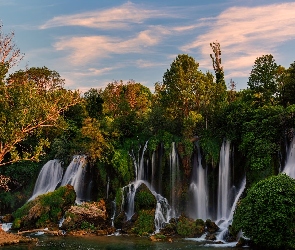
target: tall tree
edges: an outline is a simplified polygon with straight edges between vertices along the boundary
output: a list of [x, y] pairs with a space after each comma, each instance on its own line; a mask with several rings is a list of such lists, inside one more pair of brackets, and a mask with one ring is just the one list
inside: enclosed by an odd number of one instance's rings
[[[70, 91], [63, 88], [59, 85], [55, 88], [48, 90], [40, 91], [35, 82], [29, 80], [24, 81], [22, 77], [18, 80], [16, 72], [16, 76], [10, 76], [14, 79], [13, 84], [9, 83], [5, 83], [0, 86], [0, 166], [6, 164], [23, 160], [37, 160], [38, 158], [43, 152], [44, 147], [48, 146], [49, 142], [44, 138], [36, 136], [37, 142], [34, 148], [28, 147], [22, 147], [23, 142], [33, 135], [37, 135], [43, 128], [56, 127], [63, 112], [72, 106], [80, 102], [80, 94], [76, 91]], [[64, 82], [61, 78], [59, 82]]]
[[260, 57], [256, 58], [248, 80], [248, 85], [252, 91], [253, 91], [260, 102], [260, 104], [271, 103], [273, 104], [275, 95], [278, 89], [277, 80], [277, 74], [278, 66], [275, 61], [274, 57], [270, 54], [264, 55]]
[[295, 104], [295, 97], [294, 99], [295, 93], [295, 60], [285, 72], [285, 75], [283, 79], [281, 91], [281, 101], [284, 106]]

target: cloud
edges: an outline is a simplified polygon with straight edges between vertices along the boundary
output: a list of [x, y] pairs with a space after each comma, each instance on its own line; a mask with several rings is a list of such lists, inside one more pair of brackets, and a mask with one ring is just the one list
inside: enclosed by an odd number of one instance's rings
[[203, 19], [202, 22], [207, 22], [208, 31], [196, 37], [195, 40], [181, 47], [182, 51], [189, 53], [193, 52], [200, 51], [204, 58], [199, 62], [203, 66], [212, 68], [209, 56], [212, 51], [209, 44], [217, 40], [221, 44], [222, 60], [225, 70], [229, 70], [231, 75], [236, 75], [233, 71], [241, 73], [244, 72], [250, 73], [249, 68], [253, 65], [256, 58], [264, 54], [275, 54], [277, 46], [295, 38], [295, 3], [283, 3], [254, 7], [233, 7], [227, 9], [215, 18]]
[[40, 26], [40, 29], [46, 29], [54, 27], [67, 26], [82, 26], [91, 28], [106, 29], [124, 29], [128, 28], [130, 24], [139, 24], [148, 19], [155, 18], [162, 18], [170, 16], [167, 12], [159, 11], [161, 10], [146, 9], [139, 5], [135, 4], [131, 2], [128, 2], [118, 7], [115, 7], [103, 10], [99, 10], [93, 11], [70, 15], [57, 16]]
[[152, 27], [154, 28], [139, 32], [132, 37], [127, 38], [123, 38], [106, 36], [95, 36], [73, 37], [64, 37], [54, 44], [55, 49], [61, 51], [68, 51], [69, 55], [67, 61], [72, 64], [77, 65], [81, 63], [86, 63], [90, 62], [94, 60], [98, 60], [98, 61], [111, 56], [113, 54], [141, 53], [146, 53], [146, 48], [149, 47], [154, 46], [159, 43], [162, 39], [162, 35], [168, 32], [164, 28], [160, 27]]

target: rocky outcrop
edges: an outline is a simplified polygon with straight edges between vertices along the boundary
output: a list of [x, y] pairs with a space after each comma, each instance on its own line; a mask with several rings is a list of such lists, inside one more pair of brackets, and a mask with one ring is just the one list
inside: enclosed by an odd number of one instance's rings
[[63, 230], [70, 231], [84, 230], [84, 232], [88, 232], [95, 233], [99, 235], [106, 235], [114, 232], [114, 228], [111, 227], [109, 223], [108, 216], [106, 208], [105, 200], [101, 200], [97, 202], [85, 202], [79, 205], [72, 206], [66, 211], [65, 218], [63, 222], [61, 227]]
[[13, 225], [13, 229], [28, 230], [32, 229], [50, 227], [54, 228], [58, 228], [58, 224], [65, 212], [69, 207], [75, 203], [76, 195], [73, 187], [69, 185], [58, 188], [53, 192], [38, 196], [35, 200], [30, 201], [13, 213], [13, 219], [14, 217]]

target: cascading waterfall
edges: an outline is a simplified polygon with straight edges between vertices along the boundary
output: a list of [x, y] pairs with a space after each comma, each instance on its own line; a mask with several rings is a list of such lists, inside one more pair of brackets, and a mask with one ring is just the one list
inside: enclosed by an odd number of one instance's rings
[[[122, 208], [125, 209], [125, 213], [127, 221], [131, 219], [134, 214], [134, 200], [137, 188], [142, 184], [146, 185], [155, 197], [157, 202], [156, 207], [155, 216], [155, 220], [154, 218], [155, 224], [156, 232], [162, 228], [164, 224], [169, 222], [170, 218], [171, 210], [170, 206], [166, 198], [162, 197], [160, 194], [156, 193], [151, 185], [148, 181], [147, 172], [144, 168], [144, 154], [147, 148], [148, 141], [146, 142], [140, 155], [140, 151], [141, 147], [138, 152], [138, 157], [136, 157], [132, 151], [131, 157], [133, 158], [136, 179], [135, 181], [122, 188], [123, 197], [122, 204]], [[153, 168], [153, 162], [151, 167]], [[153, 180], [153, 176], [152, 176], [152, 182]], [[152, 171], [152, 175], [153, 175], [153, 170]]]
[[218, 191], [217, 212], [217, 219], [220, 220], [226, 220], [228, 217], [230, 210], [231, 206], [230, 202], [231, 190], [232, 190], [230, 184], [230, 142], [226, 140], [224, 140], [220, 152], [219, 172], [218, 187]]
[[295, 136], [294, 136], [288, 150], [288, 154], [287, 159], [283, 172], [290, 176], [290, 177], [295, 179]]
[[237, 195], [236, 196], [232, 206], [231, 207], [228, 217], [223, 221], [222, 222], [219, 226], [219, 227], [221, 230], [219, 234], [217, 236], [217, 240], [224, 240], [226, 235], [228, 232], [228, 227], [231, 223], [233, 218], [234, 212], [236, 208], [238, 202], [241, 196], [245, 189], [246, 185], [246, 178], [244, 178], [241, 185], [240, 189]]
[[86, 185], [87, 183], [85, 179], [87, 162], [86, 157], [87, 156], [83, 156], [77, 155], [78, 156], [74, 156], [72, 161], [67, 168], [61, 184], [61, 186], [69, 185], [68, 184], [73, 186], [76, 193], [76, 203], [79, 204], [83, 201], [87, 200], [87, 194], [85, 194], [85, 190], [87, 190], [87, 187], [85, 187], [85, 183]]
[[193, 163], [192, 178], [191, 183], [189, 187], [189, 192], [191, 196], [192, 194], [192, 204], [190, 204], [190, 206], [188, 210], [190, 217], [194, 218], [195, 219], [201, 219], [205, 220], [209, 218], [208, 205], [208, 196], [209, 198], [208, 190], [207, 173], [207, 169], [204, 169], [202, 165], [202, 161], [199, 144], [198, 146], [197, 144], [197, 155], [194, 155]]
[[173, 141], [170, 156], [170, 191], [170, 196], [171, 212], [171, 217], [175, 217], [174, 218], [178, 216], [178, 212], [179, 202], [177, 193], [179, 190], [180, 182], [180, 178], [179, 161], [177, 152], [175, 144]]
[[28, 201], [30, 201], [34, 199], [38, 196], [55, 190], [59, 183], [61, 183], [63, 174], [63, 169], [59, 160], [55, 159], [56, 160], [51, 160], [46, 163], [42, 168], [38, 176], [37, 180], [35, 184], [34, 190], [32, 195]]

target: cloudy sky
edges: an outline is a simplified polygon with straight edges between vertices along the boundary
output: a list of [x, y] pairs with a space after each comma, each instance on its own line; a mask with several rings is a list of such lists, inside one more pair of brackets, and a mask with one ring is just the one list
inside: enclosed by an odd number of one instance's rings
[[272, 54], [278, 64], [288, 67], [295, 59], [295, 1], [265, 0], [165, 0], [161, 1], [153, 0], [128, 1], [118, 0], [52, 0], [48, 1], [32, 0], [0, 0], [0, 19], [3, 25], [3, 33], [15, 32], [15, 42], [25, 56], [22, 62], [15, 69], [29, 67], [40, 67], [45, 66], [60, 73], [62, 77], [66, 79], [66, 87], [70, 89], [79, 89], [84, 92], [92, 88], [103, 88], [110, 82], [117, 80], [127, 81], [132, 79], [149, 87], [153, 92], [154, 82], [162, 82], [163, 75], [178, 54], [189, 54], [200, 64], [200, 68], [203, 72], [212, 71], [211, 50], [210, 43], [216, 41], [220, 42], [222, 53], [222, 63], [224, 68], [227, 84], [232, 78], [237, 84], [237, 89], [243, 89], [247, 87], [247, 80], [255, 59], [263, 54]]

